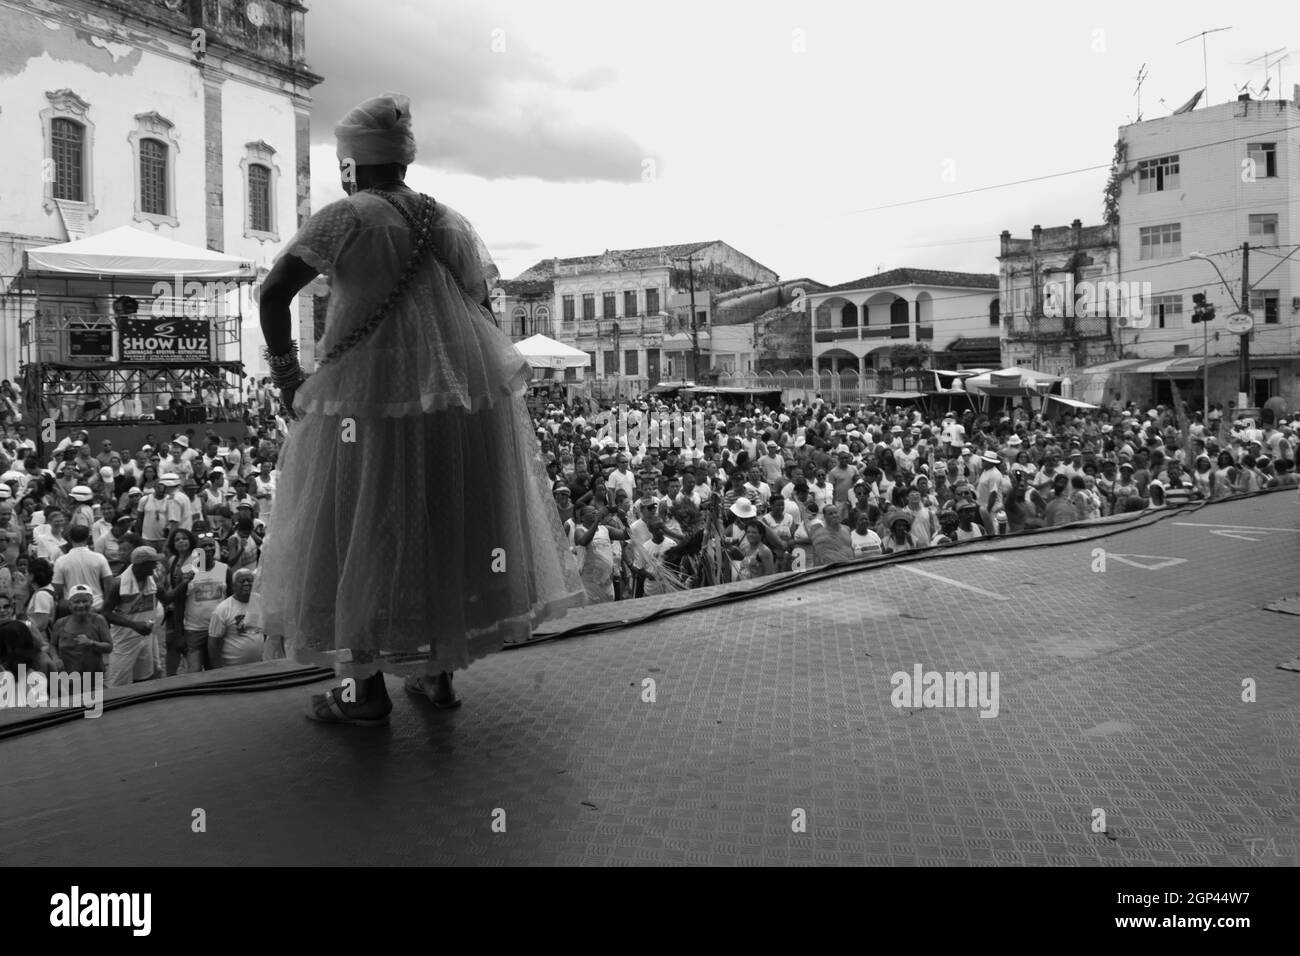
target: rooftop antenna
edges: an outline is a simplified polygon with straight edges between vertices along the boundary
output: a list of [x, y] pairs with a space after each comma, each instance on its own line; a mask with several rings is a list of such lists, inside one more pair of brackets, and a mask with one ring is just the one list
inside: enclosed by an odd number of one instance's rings
[[1200, 37], [1202, 39], [1203, 53], [1203, 81], [1204, 97], [1207, 108], [1209, 105], [1210, 97], [1208, 89], [1208, 62], [1206, 38], [1209, 33], [1221, 32], [1232, 29], [1232, 26], [1227, 27], [1210, 29], [1177, 42], [1177, 46]]
[[1141, 87], [1147, 76], [1146, 64], [1144, 63], [1139, 69], [1136, 79], [1135, 95], [1137, 99], [1137, 117], [1136, 122], [1141, 122], [1142, 117], [1141, 104]]
[[1279, 91], [1282, 87], [1280, 63], [1288, 57], [1287, 48], [1280, 48], [1273, 51], [1266, 52], [1263, 56], [1246, 61], [1247, 66], [1263, 60], [1264, 64], [1265, 83], [1258, 97], [1262, 99], [1270, 86], [1268, 74], [1270, 67], [1269, 59], [1274, 56], [1278, 57], [1272, 65], [1278, 68]]

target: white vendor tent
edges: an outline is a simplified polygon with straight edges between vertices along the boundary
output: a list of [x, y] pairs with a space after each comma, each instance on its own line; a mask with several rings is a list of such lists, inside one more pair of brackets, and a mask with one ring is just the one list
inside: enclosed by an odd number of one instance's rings
[[964, 385], [967, 391], [998, 397], [1024, 397], [1040, 395], [1056, 383], [1061, 382], [1061, 377], [1029, 369], [1015, 367], [989, 372], [965, 379]]
[[585, 352], [562, 343], [541, 334], [535, 334], [529, 338], [514, 344], [516, 349], [534, 368], [552, 368], [557, 369], [586, 367], [590, 365], [590, 356]]

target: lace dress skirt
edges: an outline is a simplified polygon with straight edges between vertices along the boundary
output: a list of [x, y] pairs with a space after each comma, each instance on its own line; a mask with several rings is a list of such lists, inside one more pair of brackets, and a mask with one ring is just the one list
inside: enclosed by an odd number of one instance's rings
[[[294, 399], [297, 416], [282, 451], [276, 501], [254, 586], [255, 611], [268, 635], [284, 634], [288, 656], [307, 663], [333, 664], [340, 676], [362, 678], [376, 671], [433, 673], [457, 670], [509, 643], [526, 641], [536, 624], [583, 602], [583, 587], [551, 495], [551, 487], [523, 395], [530, 370], [506, 337], [457, 285], [443, 265], [432, 259], [404, 298], [369, 339], [310, 377]], [[383, 266], [334, 256], [301, 237], [288, 248], [333, 278], [324, 350], [373, 311], [374, 288], [381, 296], [389, 290], [392, 274], [365, 281]], [[353, 256], [367, 239], [383, 250], [384, 237], [363, 231], [346, 244]], [[362, 209], [380, 221], [379, 232], [402, 230], [379, 209]], [[404, 266], [399, 240], [387, 255]], [[448, 239], [451, 258], [459, 247]], [[323, 244], [337, 247], [337, 235]]]

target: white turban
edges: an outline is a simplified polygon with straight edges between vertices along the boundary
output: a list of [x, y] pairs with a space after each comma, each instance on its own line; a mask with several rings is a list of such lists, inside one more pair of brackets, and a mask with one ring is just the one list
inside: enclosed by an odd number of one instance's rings
[[338, 142], [337, 153], [340, 162], [350, 159], [358, 166], [393, 164], [410, 165], [415, 158], [416, 147], [411, 128], [410, 98], [402, 94], [389, 93], [368, 100], [351, 110], [336, 126], [334, 131]]

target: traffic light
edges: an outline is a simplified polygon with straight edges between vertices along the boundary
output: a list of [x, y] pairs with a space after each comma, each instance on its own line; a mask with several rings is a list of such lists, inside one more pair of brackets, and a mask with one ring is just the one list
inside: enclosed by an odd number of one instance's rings
[[1194, 294], [1192, 298], [1194, 305], [1191, 321], [1194, 323], [1212, 321], [1215, 317], [1216, 310], [1214, 304], [1207, 304], [1206, 300], [1206, 296], [1203, 292]]

